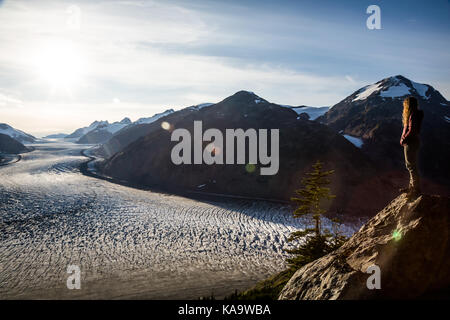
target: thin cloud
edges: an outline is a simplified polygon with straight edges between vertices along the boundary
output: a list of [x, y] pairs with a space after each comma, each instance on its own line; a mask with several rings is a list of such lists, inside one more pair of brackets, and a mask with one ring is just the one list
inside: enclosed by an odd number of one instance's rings
[[[0, 87], [19, 93], [20, 99], [4, 93], [11, 105], [17, 99], [30, 117], [24, 120], [24, 127], [33, 127], [37, 122], [26, 123], [37, 110], [52, 121], [62, 123], [70, 130], [97, 119], [119, 120], [125, 116], [137, 118], [163, 111], [169, 107], [176, 109], [205, 102], [217, 102], [241, 89], [250, 89], [269, 101], [282, 104], [322, 106], [334, 104], [364, 85], [394, 74], [405, 74], [418, 81], [432, 84], [445, 95], [450, 93], [450, 87], [447, 80], [449, 55], [448, 44], [440, 39], [438, 34], [423, 32], [416, 46], [417, 34], [411, 33], [401, 34], [387, 24], [382, 33], [365, 31], [365, 10], [358, 17], [362, 20], [336, 17], [326, 19], [306, 13], [299, 7], [274, 12], [263, 6], [250, 6], [244, 3], [141, 1], [96, 2], [80, 1], [73, 3], [80, 9], [81, 17], [79, 29], [67, 28], [67, 8], [72, 4], [55, 1], [6, 1], [0, 8], [0, 41], [2, 45], [0, 52]], [[61, 42], [70, 43], [74, 54], [81, 59], [79, 80], [65, 92], [52, 90], [37, 76], [35, 59], [48, 43]], [[3, 119], [14, 119], [2, 108], [0, 115]], [[0, 96], [0, 106], [6, 106], [6, 98]], [[50, 124], [42, 119], [42, 126]]]
[[23, 103], [22, 100], [16, 98], [2, 93], [0, 91], [0, 107], [9, 107], [13, 108], [17, 107], [21, 107]]

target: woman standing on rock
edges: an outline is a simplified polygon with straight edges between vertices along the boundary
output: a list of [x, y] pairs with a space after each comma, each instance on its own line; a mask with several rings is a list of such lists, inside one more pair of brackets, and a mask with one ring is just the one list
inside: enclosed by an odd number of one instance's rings
[[417, 165], [417, 157], [420, 145], [420, 140], [419, 136], [422, 122], [424, 116], [423, 111], [418, 109], [418, 102], [416, 98], [412, 97], [408, 97], [403, 102], [403, 113], [402, 117], [403, 127], [403, 132], [400, 141], [400, 143], [404, 148], [405, 165], [409, 172], [410, 179], [408, 188], [403, 188], [399, 190], [402, 192], [408, 192], [408, 198], [414, 198], [420, 195], [420, 180]]

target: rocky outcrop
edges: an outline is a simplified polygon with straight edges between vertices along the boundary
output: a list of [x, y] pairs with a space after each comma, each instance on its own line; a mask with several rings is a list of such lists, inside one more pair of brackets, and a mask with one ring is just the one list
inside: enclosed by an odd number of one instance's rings
[[12, 138], [8, 135], [0, 133], [0, 153], [15, 154], [17, 154], [26, 152], [31, 151], [21, 143], [18, 141]]
[[[450, 288], [450, 198], [438, 196], [423, 195], [413, 201], [408, 202], [405, 194], [398, 197], [368, 222], [339, 249], [299, 269], [285, 286], [280, 295], [279, 299], [305, 299], [309, 300], [324, 299], [407, 299], [425, 297]], [[374, 275], [373, 271], [367, 273], [369, 267], [376, 265], [380, 268], [380, 281], [381, 289], [368, 290], [367, 283], [368, 278]]]

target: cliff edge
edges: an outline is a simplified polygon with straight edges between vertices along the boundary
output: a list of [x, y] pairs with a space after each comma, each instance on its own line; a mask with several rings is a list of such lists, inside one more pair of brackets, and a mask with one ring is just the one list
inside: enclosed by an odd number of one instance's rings
[[[371, 219], [339, 249], [299, 269], [288, 282], [280, 294], [279, 299], [305, 300], [330, 299], [411, 299], [424, 297], [450, 288], [450, 198], [433, 195], [423, 195], [410, 203], [403, 193]], [[368, 289], [367, 281], [373, 284], [377, 273], [379, 274], [379, 288]]]

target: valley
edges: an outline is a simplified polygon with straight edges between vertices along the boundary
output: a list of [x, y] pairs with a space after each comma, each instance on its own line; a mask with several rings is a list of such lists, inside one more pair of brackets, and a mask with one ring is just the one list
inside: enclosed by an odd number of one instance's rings
[[[272, 203], [243, 200], [201, 201], [170, 195], [135, 189], [80, 174], [79, 165], [88, 160], [80, 152], [90, 146], [64, 142], [55, 142], [35, 144], [35, 151], [21, 155], [23, 160], [0, 168], [0, 271], [0, 295], [1, 299], [36, 298], [113, 299], [117, 298], [192, 299], [212, 295], [222, 297], [238, 290], [245, 289], [262, 279], [284, 268], [286, 240], [291, 231], [304, 226], [305, 221], [294, 221], [288, 206]], [[80, 266], [81, 272], [81, 290], [69, 290], [66, 286], [68, 264]], [[345, 232], [351, 235], [356, 229], [347, 225]]]

